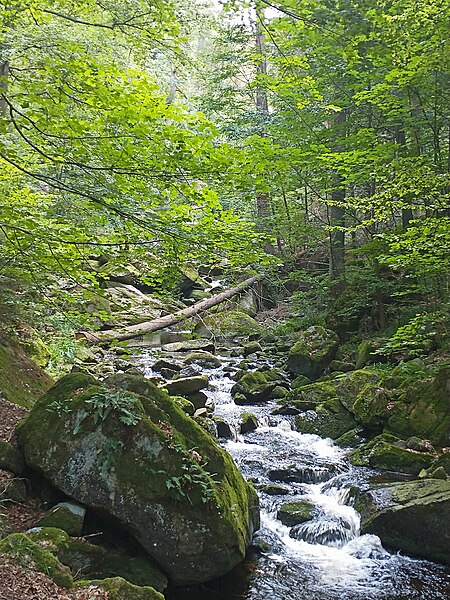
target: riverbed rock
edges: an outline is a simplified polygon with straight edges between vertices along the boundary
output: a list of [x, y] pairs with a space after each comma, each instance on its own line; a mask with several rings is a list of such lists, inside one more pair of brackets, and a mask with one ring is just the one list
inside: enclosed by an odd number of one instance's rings
[[419, 452], [407, 448], [404, 441], [389, 434], [381, 434], [366, 444], [354, 450], [349, 454], [349, 458], [352, 464], [362, 466], [369, 466], [375, 469], [386, 471], [390, 471], [414, 475], [418, 475], [422, 470], [430, 467], [435, 460], [436, 457], [428, 452]]
[[313, 515], [314, 505], [306, 501], [298, 501], [294, 502], [283, 503], [277, 512], [277, 517], [285, 526], [292, 527], [311, 520]]
[[328, 330], [321, 326], [313, 326], [298, 335], [297, 340], [290, 350], [287, 361], [287, 368], [290, 373], [294, 375], [303, 375], [312, 380], [319, 378], [335, 356], [339, 343], [337, 335], [333, 331]]
[[279, 385], [284, 383], [281, 373], [276, 369], [270, 370], [261, 370], [244, 373], [232, 388], [231, 393], [236, 403], [240, 405], [256, 403], [269, 400], [272, 396], [273, 390]]
[[170, 395], [180, 395], [182, 396], [192, 394], [206, 388], [209, 382], [208, 377], [203, 375], [198, 375], [191, 377], [184, 377], [165, 383], [162, 387], [166, 388]]
[[220, 367], [221, 363], [220, 359], [210, 352], [204, 351], [196, 351], [189, 354], [184, 358], [183, 362], [188, 365], [193, 363], [203, 367], [209, 368]]
[[162, 347], [163, 350], [167, 352], [189, 352], [198, 350], [202, 350], [210, 352], [214, 352], [215, 348], [214, 344], [208, 339], [197, 339], [193, 340], [187, 340], [165, 344]]
[[25, 422], [18, 428], [18, 436], [28, 465], [70, 497], [119, 524], [141, 544], [175, 583], [184, 584], [204, 581], [222, 575], [243, 559], [253, 532], [259, 525], [258, 499], [253, 488], [245, 482], [229, 455], [166, 394], [143, 378], [122, 375], [110, 378], [108, 388], [86, 374], [76, 373], [64, 377], [34, 406]]
[[352, 414], [341, 404], [337, 398], [333, 398], [316, 406], [315, 411], [311, 410], [296, 416], [295, 423], [296, 430], [305, 433], [314, 434], [335, 439], [339, 438], [356, 427], [357, 424]]
[[229, 423], [223, 418], [218, 416], [213, 416], [213, 420], [216, 426], [217, 433], [217, 437], [225, 439], [232, 439], [235, 437], [232, 429]]
[[245, 312], [241, 310], [227, 310], [205, 315], [203, 315], [201, 321], [194, 327], [194, 332], [203, 337], [216, 338], [223, 338], [246, 337], [257, 332], [262, 332], [260, 324]]
[[145, 294], [132, 285], [110, 281], [106, 285], [104, 292], [106, 297], [109, 301], [109, 306], [111, 311], [111, 315], [108, 319], [108, 324], [115, 327], [132, 325], [157, 318], [161, 315], [164, 308], [162, 302], [158, 299]]
[[428, 480], [405, 482], [376, 488], [363, 494], [359, 501], [359, 508], [362, 514], [362, 530], [366, 533], [373, 533], [379, 536], [384, 544], [388, 547], [421, 557], [450, 564], [450, 521], [448, 517], [450, 513], [450, 481], [428, 479]]
[[110, 578], [98, 580], [94, 580], [87, 582], [83, 582], [83, 585], [90, 584], [105, 590], [108, 594], [108, 598], [111, 600], [164, 600], [164, 596], [153, 588], [148, 586], [142, 587], [134, 585], [119, 576]]
[[248, 433], [254, 431], [258, 428], [259, 424], [257, 417], [251, 413], [242, 413], [240, 416], [240, 432], [243, 434]]

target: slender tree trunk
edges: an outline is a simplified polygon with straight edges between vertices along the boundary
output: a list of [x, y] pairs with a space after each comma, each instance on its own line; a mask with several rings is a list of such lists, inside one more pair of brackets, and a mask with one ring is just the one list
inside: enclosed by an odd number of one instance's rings
[[[331, 228], [330, 243], [329, 269], [331, 278], [337, 282], [343, 280], [343, 276], [345, 271], [345, 212], [344, 208], [345, 196], [345, 187], [343, 186], [342, 179], [338, 172], [332, 174], [333, 182], [331, 196], [331, 204], [328, 210], [328, 215]], [[338, 128], [346, 123], [346, 111], [342, 110], [336, 116], [332, 125]], [[338, 131], [337, 136], [336, 151], [342, 149], [338, 139], [344, 134]], [[341, 286], [339, 284], [336, 289], [337, 294]]]

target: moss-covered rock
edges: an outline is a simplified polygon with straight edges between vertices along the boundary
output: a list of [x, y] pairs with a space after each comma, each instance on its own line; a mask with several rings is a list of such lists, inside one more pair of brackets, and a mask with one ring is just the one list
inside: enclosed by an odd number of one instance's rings
[[210, 352], [204, 351], [196, 351], [188, 354], [183, 361], [186, 364], [191, 364], [193, 363], [207, 368], [220, 367], [221, 363], [220, 359]]
[[17, 475], [21, 475], [25, 468], [25, 461], [22, 453], [19, 449], [7, 442], [0, 439], [0, 468], [11, 472]]
[[450, 363], [445, 363], [438, 368], [436, 374], [416, 380], [408, 381], [398, 390], [398, 399], [391, 411], [386, 426], [387, 430], [401, 437], [416, 436], [427, 439], [439, 446], [450, 446]]
[[300, 334], [298, 339], [289, 352], [287, 363], [287, 370], [294, 375], [303, 375], [312, 380], [319, 378], [334, 357], [338, 347], [339, 341], [335, 333], [320, 326], [312, 326]]
[[244, 373], [233, 387], [231, 393], [234, 399], [237, 404], [250, 404], [265, 401], [271, 398], [274, 389], [284, 381], [280, 372], [274, 369], [274, 370], [255, 371]]
[[249, 342], [244, 344], [243, 348], [243, 352], [244, 356], [248, 356], [257, 352], [261, 352], [262, 350], [262, 346], [256, 341], [251, 341]]
[[26, 534], [38, 545], [54, 554], [60, 562], [70, 568], [75, 577], [85, 579], [102, 579], [119, 576], [138, 586], [150, 586], [162, 592], [168, 585], [167, 578], [158, 568], [148, 555], [126, 555], [118, 551], [92, 544], [85, 539], [70, 537], [64, 530], [48, 527], [39, 527], [31, 530]]
[[406, 448], [405, 442], [389, 434], [383, 434], [376, 437], [362, 447], [356, 449], [349, 454], [349, 458], [352, 464], [360, 466], [369, 466], [375, 469], [386, 471], [390, 471], [414, 475], [418, 475], [422, 469], [427, 469], [434, 461], [436, 457], [432, 454], [423, 452], [419, 452]]
[[358, 507], [362, 513], [362, 529], [364, 533], [373, 533], [379, 536], [386, 546], [417, 556], [450, 564], [450, 520], [448, 516], [450, 512], [450, 481], [445, 481], [434, 479], [407, 482], [378, 488], [367, 492], [360, 498]]
[[50, 551], [46, 550], [30, 539], [27, 535], [20, 533], [16, 533], [8, 536], [0, 541], [0, 553], [9, 555], [14, 558], [17, 563], [27, 567], [31, 567], [47, 575], [57, 584], [66, 588], [71, 588], [73, 585], [73, 579], [69, 568], [63, 565]]
[[336, 385], [331, 381], [320, 381], [292, 389], [286, 394], [284, 398], [280, 399], [278, 403], [283, 406], [289, 406], [300, 411], [314, 410], [318, 405], [323, 404], [328, 401], [337, 399]]
[[[87, 375], [76, 373], [64, 377], [34, 406], [27, 419], [19, 428], [18, 435], [28, 465], [44, 475], [55, 486], [79, 502], [112, 518], [134, 536], [176, 583], [204, 581], [227, 572], [244, 557], [252, 532], [259, 527], [258, 501], [254, 489], [245, 482], [228, 454], [163, 392], [143, 378], [123, 375], [109, 380], [110, 387], [106, 387]], [[46, 436], [40, 435], [45, 426]]]
[[277, 512], [277, 518], [285, 525], [291, 527], [303, 523], [312, 519], [314, 507], [311, 503], [304, 501], [299, 501], [295, 502], [283, 503]]
[[110, 600], [164, 600], [164, 596], [151, 587], [141, 587], [132, 584], [120, 577], [113, 577], [108, 579], [104, 579], [85, 582], [79, 587], [86, 587], [86, 585], [93, 585], [107, 591]]
[[242, 413], [240, 417], [240, 432], [243, 434], [254, 431], [258, 428], [259, 424], [257, 417], [251, 413]]
[[82, 532], [86, 510], [83, 506], [68, 502], [63, 502], [56, 505], [46, 514], [41, 518], [37, 524], [38, 527], [50, 527], [60, 529], [72, 536], [79, 536]]
[[290, 491], [289, 492], [289, 488], [276, 484], [269, 484], [267, 485], [263, 485], [258, 488], [261, 491], [267, 494], [268, 495], [289, 495]]
[[223, 338], [246, 337], [257, 332], [262, 332], [260, 324], [245, 312], [241, 310], [227, 310], [202, 316], [201, 322], [196, 325], [194, 331], [203, 337], [216, 337]]
[[351, 413], [341, 404], [337, 398], [333, 398], [317, 406], [315, 411], [308, 411], [297, 416], [295, 420], [295, 426], [297, 430], [303, 433], [309, 433], [331, 438], [336, 439], [355, 428], [357, 424]]
[[49, 375], [31, 360], [18, 344], [9, 339], [4, 334], [0, 334], [0, 395], [7, 400], [18, 405], [26, 407], [31, 407], [34, 401], [38, 398], [50, 388], [53, 382]]

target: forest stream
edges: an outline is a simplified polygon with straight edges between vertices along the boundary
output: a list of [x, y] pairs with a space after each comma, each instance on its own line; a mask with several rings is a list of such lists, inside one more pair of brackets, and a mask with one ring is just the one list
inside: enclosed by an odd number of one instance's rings
[[[281, 495], [271, 495], [260, 490], [261, 528], [255, 535], [253, 551], [245, 562], [219, 581], [193, 588], [174, 589], [166, 595], [171, 600], [358, 600], [369, 599], [404, 600], [409, 599], [432, 600], [450, 599], [450, 569], [441, 565], [387, 551], [376, 535], [360, 535], [360, 516], [353, 506], [358, 491], [382, 476], [371, 470], [352, 466], [346, 459], [346, 451], [334, 444], [332, 440], [294, 431], [289, 417], [272, 415], [275, 402], [243, 407], [235, 405], [230, 393], [233, 382], [228, 369], [233, 367], [233, 358], [221, 355], [222, 367], [203, 370], [211, 382], [207, 391], [210, 404], [215, 405], [215, 414], [224, 418], [236, 432], [233, 440], [223, 440], [223, 445], [232, 456], [246, 479], [251, 479], [258, 488], [275, 484], [286, 491]], [[284, 526], [277, 517], [279, 506], [288, 501], [306, 501], [314, 505], [312, 520], [293, 527]], [[257, 417], [260, 426], [254, 431], [243, 435], [238, 433], [240, 416], [249, 410]], [[145, 349], [138, 359], [148, 376], [153, 375], [151, 368], [157, 349]]]

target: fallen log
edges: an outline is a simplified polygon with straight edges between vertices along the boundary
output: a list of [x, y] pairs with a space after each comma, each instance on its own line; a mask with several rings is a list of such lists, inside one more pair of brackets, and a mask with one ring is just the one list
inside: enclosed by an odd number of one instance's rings
[[121, 341], [135, 338], [147, 333], [154, 332], [173, 325], [185, 319], [198, 315], [249, 288], [260, 279], [260, 276], [252, 276], [236, 286], [174, 313], [149, 321], [126, 327], [119, 331], [112, 330], [108, 330], [97, 332], [91, 332], [81, 331], [76, 334], [76, 339], [83, 339], [92, 344], [104, 344], [116, 341]]

